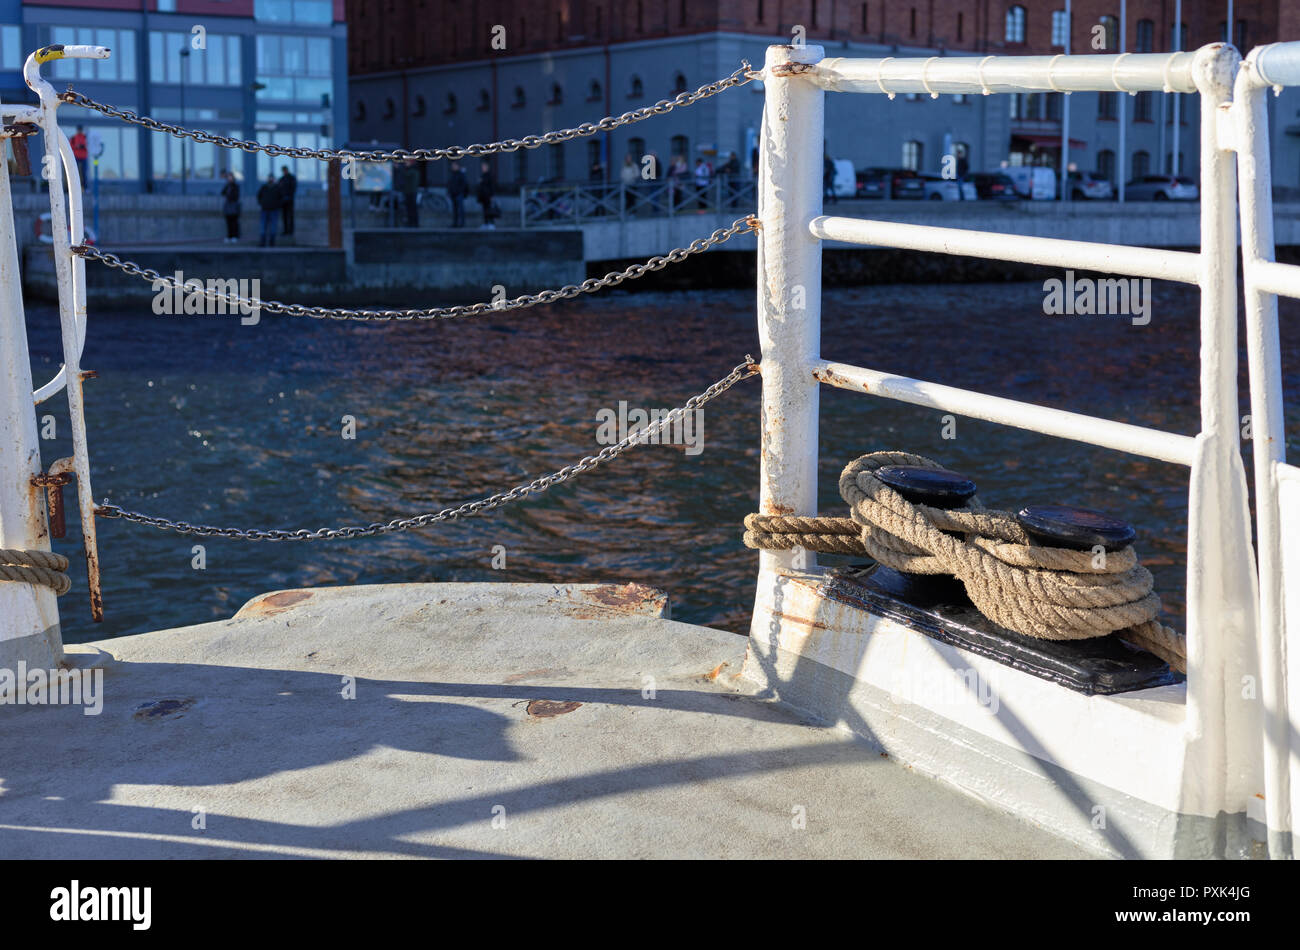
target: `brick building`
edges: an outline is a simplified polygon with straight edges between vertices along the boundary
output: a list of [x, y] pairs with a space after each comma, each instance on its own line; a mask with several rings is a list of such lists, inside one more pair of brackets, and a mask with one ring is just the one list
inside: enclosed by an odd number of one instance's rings
[[[1228, 0], [1185, 0], [1180, 31], [1174, 30], [1175, 0], [1129, 0], [1121, 38], [1119, 0], [1076, 0], [1067, 30], [1063, 0], [727, 0], [710, 4], [680, 0], [558, 0], [532, 3], [492, 1], [469, 5], [441, 0], [381, 0], [350, 6], [348, 35], [351, 82], [350, 121], [355, 139], [411, 146], [486, 141], [566, 127], [645, 104], [725, 75], [743, 59], [759, 64], [767, 44], [789, 41], [797, 28], [831, 55], [858, 57], [1059, 53], [1070, 52], [1163, 52], [1221, 41], [1228, 36]], [[937, 172], [942, 155], [956, 152], [972, 170], [1011, 164], [1039, 164], [1059, 168], [1062, 118], [1069, 107], [1071, 165], [1119, 180], [1159, 171], [1197, 172], [1198, 97], [1154, 94], [1061, 94], [1006, 96], [885, 97], [834, 95], [827, 96], [827, 150], [860, 166], [903, 166]], [[497, 174], [502, 183], [591, 178], [595, 167], [609, 177], [627, 154], [748, 156], [757, 137], [761, 110], [760, 89], [754, 85], [604, 136], [499, 157]], [[1300, 5], [1291, 0], [1234, 0], [1232, 39], [1241, 49], [1300, 36]], [[1300, 190], [1300, 127], [1296, 125], [1296, 92], [1273, 102], [1275, 180], [1281, 188]]]

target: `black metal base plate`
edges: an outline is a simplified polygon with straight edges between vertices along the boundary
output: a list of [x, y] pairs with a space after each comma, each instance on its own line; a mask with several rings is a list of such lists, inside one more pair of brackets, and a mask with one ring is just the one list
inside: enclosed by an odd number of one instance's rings
[[953, 578], [906, 575], [879, 565], [863, 568], [844, 568], [834, 571], [821, 588], [825, 597], [881, 615], [928, 636], [1084, 694], [1109, 695], [1176, 683], [1185, 679], [1153, 655], [1131, 648], [1114, 636], [1072, 641], [1047, 641], [1016, 634], [989, 621], [972, 605], [960, 582]]

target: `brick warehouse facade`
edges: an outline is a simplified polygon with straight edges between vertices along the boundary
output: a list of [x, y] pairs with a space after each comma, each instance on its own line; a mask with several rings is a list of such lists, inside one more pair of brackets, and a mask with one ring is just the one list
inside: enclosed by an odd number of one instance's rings
[[[1064, 0], [725, 0], [712, 4], [674, 0], [549, 0], [539, 3], [486, 2], [469, 5], [438, 0], [382, 0], [349, 6], [350, 126], [355, 140], [418, 146], [486, 141], [572, 126], [660, 99], [731, 72], [742, 58], [760, 64], [766, 45], [789, 40], [796, 25], [831, 55], [859, 57], [1060, 53], [1065, 39]], [[1058, 166], [1064, 97], [1059, 94], [882, 98], [831, 94], [827, 98], [827, 150], [859, 167], [912, 165], [934, 173], [948, 150], [963, 155], [972, 171], [1011, 163]], [[610, 178], [627, 154], [687, 155], [748, 156], [758, 133], [762, 91], [755, 84], [615, 133], [497, 158], [497, 175], [502, 184], [589, 179], [595, 164]], [[1199, 132], [1197, 97], [1148, 93], [1133, 97], [1080, 93], [1069, 96], [1071, 163], [1082, 170], [1100, 170], [1113, 180], [1175, 168], [1195, 175]], [[1300, 5], [1288, 0], [1234, 0], [1232, 40], [1244, 49], [1280, 39], [1300, 39]], [[1271, 103], [1276, 184], [1282, 194], [1300, 194], [1300, 126], [1295, 125], [1300, 94], [1290, 91]], [[1070, 45], [1074, 53], [1119, 52], [1118, 0], [1080, 0], [1072, 4]], [[1161, 52], [1174, 49], [1174, 0], [1129, 0], [1123, 50]], [[1183, 49], [1224, 39], [1228, 3], [1188, 0], [1183, 5]], [[1125, 155], [1118, 154], [1121, 113], [1126, 127]], [[504, 41], [505, 49], [491, 48], [494, 27]], [[446, 169], [429, 168], [436, 184]]]

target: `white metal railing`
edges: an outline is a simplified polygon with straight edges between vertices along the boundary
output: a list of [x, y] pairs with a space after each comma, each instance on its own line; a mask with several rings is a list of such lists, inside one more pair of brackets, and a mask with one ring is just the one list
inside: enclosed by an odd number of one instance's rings
[[[1259, 564], [1259, 623], [1260, 699], [1265, 711], [1263, 773], [1270, 853], [1286, 852], [1300, 807], [1300, 744], [1289, 711], [1300, 710], [1300, 643], [1287, 644], [1285, 546], [1280, 480], [1300, 476], [1300, 471], [1286, 465], [1286, 443], [1277, 304], [1278, 294], [1300, 299], [1300, 267], [1276, 263], [1273, 233], [1272, 192], [1268, 132], [1267, 97], [1269, 87], [1300, 86], [1300, 42], [1274, 44], [1253, 50], [1236, 75], [1233, 104], [1226, 116], [1225, 136], [1237, 154], [1240, 193], [1242, 260], [1247, 341]], [[1292, 575], [1292, 596], [1300, 596], [1298, 578]], [[1293, 525], [1290, 544], [1296, 543]]]
[[[765, 61], [765, 106], [760, 158], [759, 318], [763, 383], [760, 509], [767, 514], [817, 515], [818, 389], [823, 383], [1191, 467], [1187, 583], [1188, 672], [1184, 713], [1186, 756], [1180, 810], [1202, 815], [1251, 813], [1263, 782], [1260, 764], [1264, 722], [1258, 704], [1238, 701], [1244, 682], [1260, 674], [1257, 578], [1251, 539], [1246, 478], [1240, 453], [1236, 374], [1236, 211], [1231, 146], [1218, 118], [1230, 99], [1240, 57], [1230, 46], [1216, 44], [1194, 51], [1168, 54], [1100, 56], [825, 59], [819, 47], [770, 47]], [[823, 216], [821, 182], [824, 92], [988, 94], [1037, 91], [1150, 91], [1199, 93], [1201, 106], [1201, 247], [1197, 253]], [[1200, 431], [1193, 437], [972, 392], [825, 359], [820, 354], [821, 248], [828, 240], [1086, 269], [1191, 283], [1201, 288]], [[759, 602], [776, 598], [782, 576], [816, 563], [808, 552], [760, 553]], [[1248, 286], [1300, 287], [1300, 278], [1275, 263], [1252, 261]], [[1280, 390], [1260, 393], [1267, 428], [1280, 426]], [[1274, 803], [1267, 820], [1276, 840], [1290, 825]], [[1269, 53], [1265, 71], [1291, 69], [1295, 60]], [[1276, 362], [1276, 332], [1260, 348]], [[1280, 631], [1270, 647], [1275, 664], [1283, 648]]]

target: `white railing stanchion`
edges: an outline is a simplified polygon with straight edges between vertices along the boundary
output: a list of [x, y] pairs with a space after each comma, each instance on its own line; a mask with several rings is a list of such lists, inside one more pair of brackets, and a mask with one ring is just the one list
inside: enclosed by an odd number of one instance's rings
[[[808, 224], [822, 209], [822, 146], [824, 135], [824, 91], [789, 72], [793, 65], [816, 63], [824, 55], [821, 47], [775, 47], [768, 47], [765, 68], [765, 96], [760, 148], [758, 259], [758, 326], [762, 357], [760, 511], [765, 514], [817, 515], [817, 481], [819, 385], [811, 371], [820, 354], [821, 242], [809, 233]], [[812, 552], [795, 555], [790, 552], [764, 551], [760, 554], [760, 589], [766, 576], [792, 569], [796, 557], [801, 558], [801, 568], [811, 569], [815, 563]]]
[[1258, 702], [1244, 699], [1245, 684], [1259, 681], [1256, 654], [1257, 592], [1246, 479], [1241, 454], [1237, 393], [1236, 272], [1236, 204], [1234, 164], [1219, 121], [1221, 107], [1229, 100], [1239, 56], [1233, 48], [1218, 44], [1198, 50], [1194, 73], [1200, 95], [1201, 115], [1201, 426], [1191, 478], [1189, 503], [1186, 624], [1188, 680], [1184, 725], [1187, 747], [1180, 812], [1205, 817], [1253, 813], [1262, 784], [1259, 766], [1259, 739], [1262, 723]]
[[[1241, 215], [1241, 245], [1250, 389], [1251, 444], [1253, 452], [1259, 568], [1259, 624], [1260, 700], [1264, 712], [1263, 739], [1264, 806], [1270, 857], [1287, 858], [1295, 854], [1293, 799], [1297, 777], [1291, 774], [1292, 743], [1287, 685], [1287, 648], [1284, 609], [1282, 516], [1279, 495], [1278, 466], [1286, 461], [1281, 361], [1276, 291], [1270, 292], [1266, 275], [1275, 258], [1267, 106], [1269, 81], [1262, 77], [1257, 60], [1280, 51], [1300, 63], [1300, 43], [1288, 43], [1253, 50], [1236, 77], [1230, 127], [1237, 152]], [[1291, 294], [1300, 295], [1300, 283], [1292, 282]]]
[[[32, 487], [31, 479], [42, 472], [37, 420], [32, 395], [32, 383], [8, 165], [0, 161], [0, 446], [0, 549], [50, 551], [50, 544], [42, 502], [43, 493]], [[15, 670], [20, 660], [32, 668], [53, 669], [63, 654], [55, 592], [47, 587], [22, 583], [0, 582], [0, 669]]]

